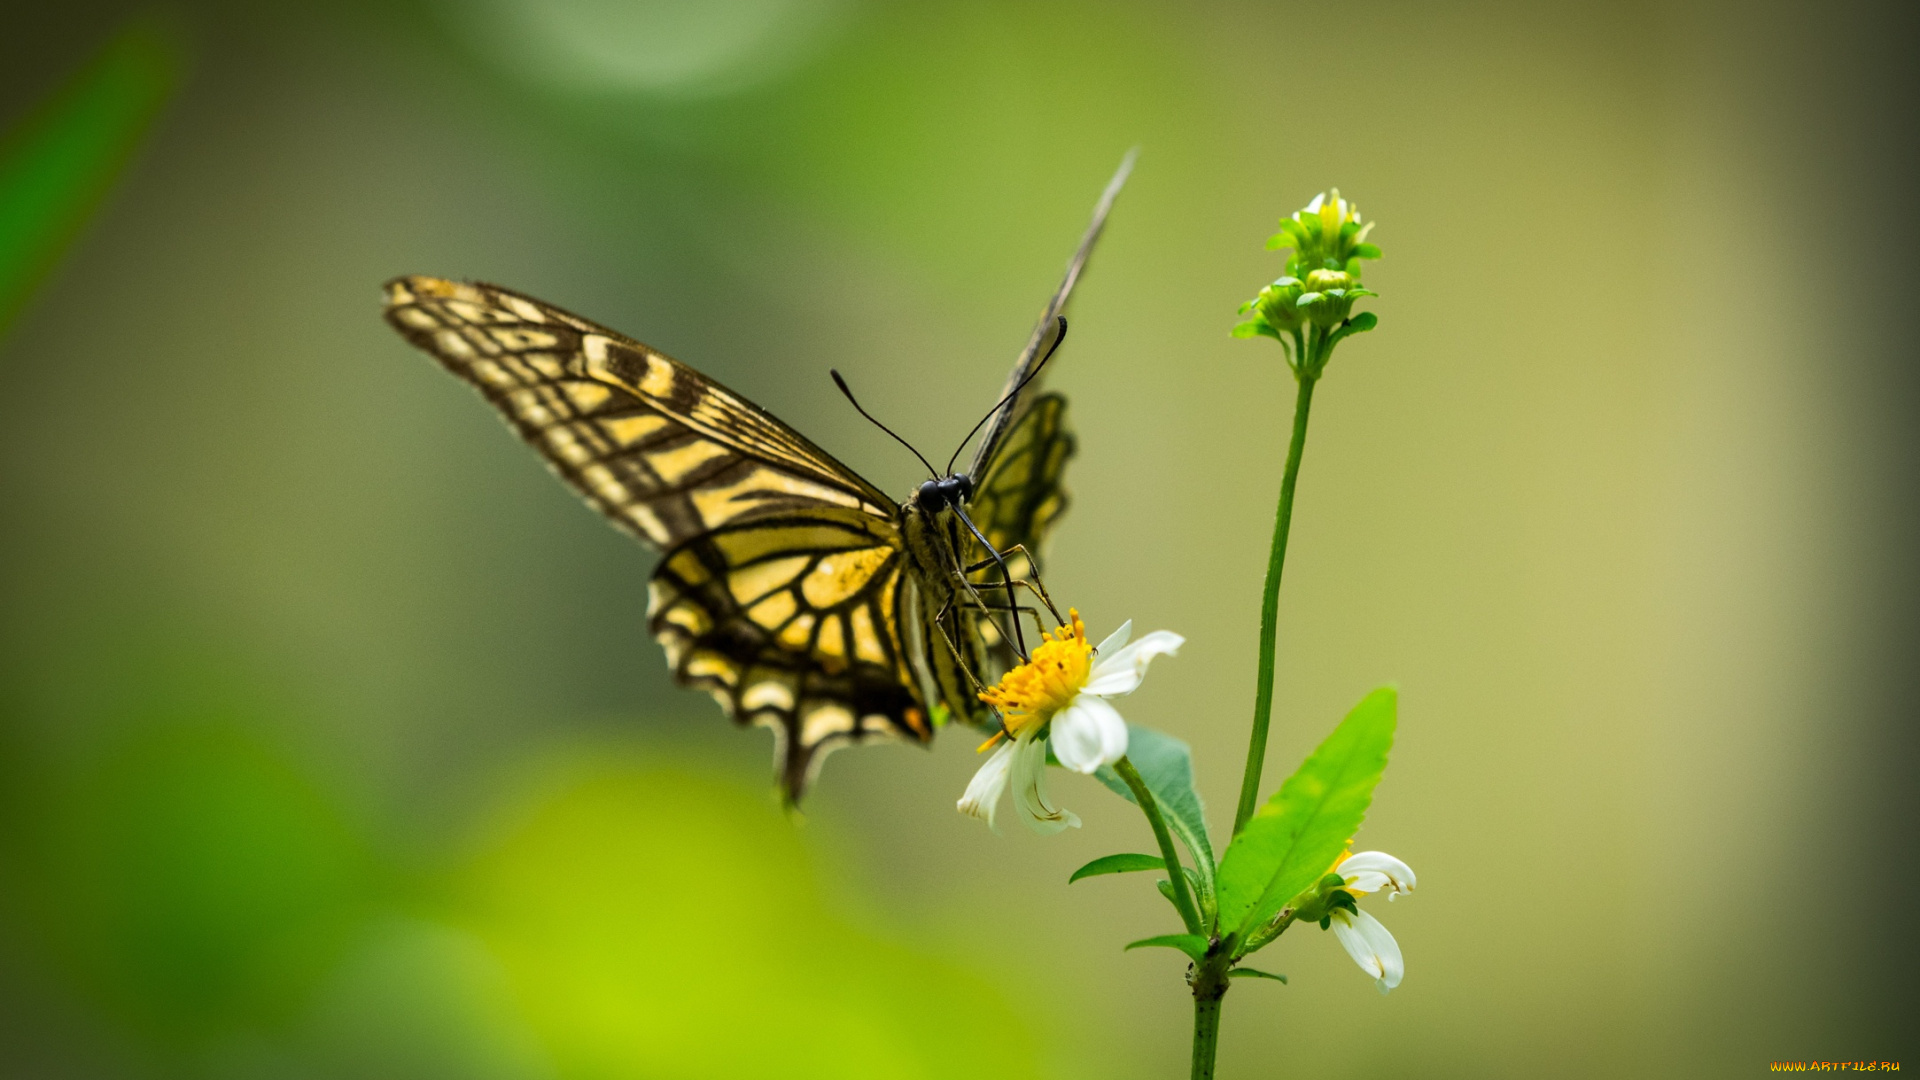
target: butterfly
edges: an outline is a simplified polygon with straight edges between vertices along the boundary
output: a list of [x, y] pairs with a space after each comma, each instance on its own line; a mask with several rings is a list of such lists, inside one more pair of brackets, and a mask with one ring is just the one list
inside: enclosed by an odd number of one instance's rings
[[521, 293], [491, 285], [409, 275], [386, 283], [385, 318], [401, 335], [479, 391], [560, 477], [614, 524], [662, 553], [649, 585], [649, 629], [662, 646], [676, 682], [708, 691], [737, 723], [774, 731], [777, 784], [790, 805], [802, 797], [827, 753], [841, 746], [882, 739], [926, 743], [949, 717], [984, 727], [998, 724], [977, 693], [1023, 651], [1015, 583], [1036, 587], [1039, 548], [1066, 505], [1061, 473], [1075, 448], [1062, 395], [1038, 391], [1038, 375], [1065, 333], [1063, 310], [1132, 166], [1130, 152], [1099, 199], [1086, 232], [1011, 372], [966, 471], [933, 476], [899, 503], [759, 406], [646, 344]]

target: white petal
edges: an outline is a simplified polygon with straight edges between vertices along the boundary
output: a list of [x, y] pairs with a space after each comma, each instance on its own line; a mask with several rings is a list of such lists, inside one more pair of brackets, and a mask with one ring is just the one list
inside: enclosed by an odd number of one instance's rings
[[1116, 630], [1105, 639], [1099, 643], [1095, 650], [1096, 654], [1100, 656], [1110, 655], [1126, 646], [1130, 638], [1131, 628], [1131, 620], [1127, 620]]
[[1416, 883], [1413, 871], [1402, 861], [1383, 852], [1367, 851], [1353, 855], [1341, 862], [1335, 871], [1347, 880], [1349, 886], [1363, 892], [1372, 892], [1390, 888], [1390, 899], [1412, 891]]
[[1083, 692], [1105, 697], [1128, 694], [1138, 687], [1151, 660], [1160, 655], [1173, 655], [1184, 642], [1183, 636], [1167, 631], [1156, 631], [1110, 654], [1103, 653], [1094, 666]]
[[997, 831], [995, 820], [998, 805], [1008, 786], [1014, 753], [1013, 742], [1003, 742], [979, 768], [957, 805], [960, 812], [982, 820]]
[[1116, 709], [1101, 698], [1081, 693], [1070, 705], [1055, 716], [1050, 724], [1050, 737], [1054, 755], [1064, 767], [1083, 774], [1091, 774], [1103, 765], [1110, 765], [1126, 753], [1128, 740], [1125, 722]]
[[1383, 993], [1398, 986], [1404, 974], [1403, 958], [1396, 941], [1381, 923], [1365, 912], [1350, 913], [1344, 909], [1335, 909], [1330, 913], [1331, 927], [1344, 948], [1360, 967], [1376, 980]]
[[1028, 735], [1016, 740], [1012, 761], [1012, 787], [1015, 806], [1022, 819], [1036, 834], [1049, 835], [1068, 827], [1080, 827], [1080, 821], [1076, 815], [1052, 806], [1047, 798], [1044, 787], [1047, 741]]

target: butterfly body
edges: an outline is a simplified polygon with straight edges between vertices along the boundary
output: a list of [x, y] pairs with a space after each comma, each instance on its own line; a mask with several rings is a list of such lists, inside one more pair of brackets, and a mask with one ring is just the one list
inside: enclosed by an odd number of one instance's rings
[[399, 333], [479, 391], [564, 481], [616, 525], [662, 553], [649, 587], [649, 629], [660, 642], [677, 682], [708, 691], [736, 721], [774, 730], [779, 784], [796, 801], [829, 749], [870, 740], [931, 741], [938, 703], [953, 717], [985, 726], [992, 715], [976, 698], [992, 655], [1005, 654], [1006, 644], [979, 594], [990, 581], [978, 565], [1018, 551], [1016, 574], [1032, 574], [1034, 553], [1065, 503], [1059, 475], [1074, 446], [1059, 394], [1016, 397], [1033, 376], [1043, 330], [1055, 320], [1127, 169], [1123, 164], [1015, 372], [981, 449], [966, 472], [929, 480], [897, 502], [791, 428], [736, 393], [645, 344], [521, 293], [495, 286], [418, 276], [398, 278], [386, 285], [386, 318]]

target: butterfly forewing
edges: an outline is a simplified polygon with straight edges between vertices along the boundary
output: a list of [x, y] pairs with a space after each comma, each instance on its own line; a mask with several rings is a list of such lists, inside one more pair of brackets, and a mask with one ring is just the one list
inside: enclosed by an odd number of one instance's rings
[[542, 302], [496, 287], [410, 276], [387, 284], [387, 318], [403, 335], [481, 391], [567, 482], [616, 523], [662, 549], [730, 522], [818, 506], [840, 506], [890, 518], [892, 501], [826, 453], [739, 396], [656, 350]]
[[902, 560], [895, 507], [883, 494], [813, 444], [735, 393], [649, 347], [535, 299], [495, 287], [410, 276], [387, 285], [387, 319], [410, 341], [477, 388], [572, 487], [616, 524], [665, 552], [652, 584], [651, 630], [667, 650], [677, 680], [710, 691], [738, 722], [770, 726], [780, 738], [779, 773], [787, 796], [797, 799], [826, 749], [879, 736], [925, 741], [932, 735], [900, 642]]
[[[996, 409], [976, 450], [967, 474], [977, 480], [989, 470], [1003, 440], [1013, 429], [1029, 406], [1028, 401], [1038, 394], [1040, 379], [1036, 367], [1047, 355], [1042, 347], [1053, 342], [1058, 329], [1056, 320], [1065, 311], [1074, 289], [1104, 229], [1105, 222], [1131, 171], [1138, 150], [1127, 153], [1097, 203], [1090, 221], [1058, 287], [1043, 310], [1001, 393], [1001, 399], [1012, 398]], [[1024, 384], [1026, 391], [1015, 394]]]

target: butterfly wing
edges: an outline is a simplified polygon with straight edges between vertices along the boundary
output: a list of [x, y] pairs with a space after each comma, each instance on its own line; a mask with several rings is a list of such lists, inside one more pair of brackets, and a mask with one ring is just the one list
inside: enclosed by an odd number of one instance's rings
[[[1076, 450], [1076, 441], [1067, 421], [1065, 398], [1055, 392], [1036, 397], [1007, 434], [968, 506], [969, 515], [997, 552], [1003, 554], [1007, 570], [1016, 582], [1038, 576], [1048, 534], [1070, 501], [1061, 481], [1066, 463]], [[994, 621], [976, 617], [973, 626], [993, 660], [994, 670], [1004, 670], [1016, 660]], [[989, 587], [1002, 581], [998, 566], [985, 565], [970, 575], [978, 591], [997, 599], [1000, 594]], [[990, 553], [969, 534], [963, 546], [970, 567], [987, 562]], [[1025, 592], [1018, 594], [1021, 605], [1037, 604], [1037, 598]]]
[[772, 727], [780, 741], [778, 770], [784, 791], [797, 800], [825, 751], [848, 742], [890, 737], [925, 742], [932, 734], [901, 644], [902, 554], [895, 507], [885, 495], [815, 445], [737, 394], [649, 347], [533, 298], [492, 286], [407, 276], [387, 284], [387, 319], [401, 334], [479, 390], [567, 483], [618, 526], [665, 552], [651, 584], [650, 628], [665, 648], [677, 681], [710, 691], [738, 722]]
[[1045, 354], [1041, 347], [1053, 341], [1058, 318], [1066, 308], [1072, 292], [1104, 228], [1104, 223], [1129, 175], [1137, 155], [1137, 149], [1127, 153], [1096, 204], [1091, 220], [1056, 292], [1051, 296], [1001, 392], [1001, 399], [1009, 398], [1025, 381], [1027, 389], [998, 407], [977, 448], [967, 474], [978, 481], [989, 471], [1002, 443], [1029, 407], [1027, 401], [1037, 396], [1039, 379], [1035, 376], [1034, 367]]
[[[1007, 434], [968, 503], [969, 515], [997, 552], [1007, 553], [1020, 546], [1033, 559], [1039, 558], [1052, 525], [1069, 504], [1062, 482], [1064, 467], [1078, 446], [1067, 421], [1066, 400], [1057, 392], [1036, 396]], [[1016, 579], [1037, 572], [1018, 552], [1007, 557]], [[988, 557], [975, 542], [970, 564]]]

